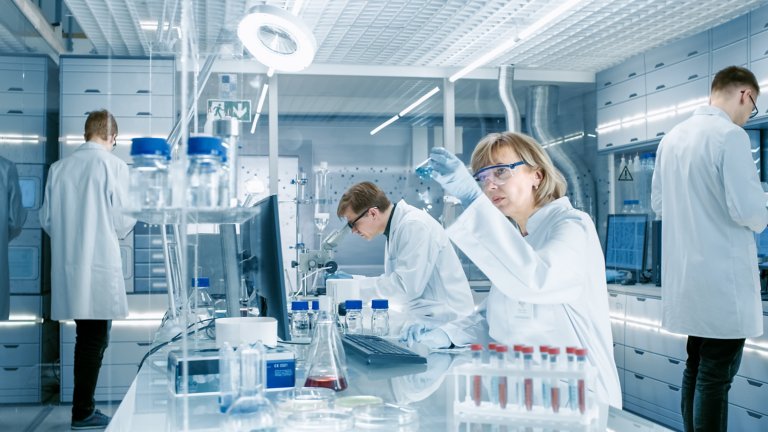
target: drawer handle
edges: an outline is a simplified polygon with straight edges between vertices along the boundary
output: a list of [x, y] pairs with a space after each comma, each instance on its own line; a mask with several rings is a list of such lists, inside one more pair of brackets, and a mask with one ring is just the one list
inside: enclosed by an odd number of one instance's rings
[[87, 89], [83, 92], [88, 93], [101, 93], [99, 89]]
[[768, 51], [767, 49], [764, 53], [764, 55], [768, 55]]
[[637, 374], [634, 374], [635, 377], [640, 380], [644, 380], [645, 377], [642, 376]]
[[668, 385], [668, 388], [673, 391], [677, 391], [676, 392], [680, 390], [680, 389], [674, 386], [670, 385]]
[[645, 354], [644, 351], [638, 350], [636, 349], [633, 351], [639, 355], [643, 355]]
[[634, 137], [635, 138], [632, 138], [628, 141], [630, 142], [634, 142], [638, 141], [638, 138]]
[[139, 116], [151, 116], [151, 113], [149, 112], [137, 112], [136, 115]]
[[19, 87], [9, 87], [7, 91], [12, 92], [22, 92], [24, 91], [23, 88]]
[[618, 294], [614, 293], [609, 293], [609, 296], [614, 297], [618, 297]]
[[607, 147], [605, 148], [613, 146], [613, 143], [608, 143], [608, 145], [607, 143], [605, 147]]
[[613, 84], [611, 83], [613, 82], [609, 81], [605, 83], [604, 82], [604, 87], [607, 86], [609, 86]]
[[7, 114], [23, 114], [23, 111], [21, 110], [9, 110], [8, 109]]
[[763, 383], [762, 383], [748, 379], [746, 379], [749, 384], [756, 387], [762, 387]]
[[3, 369], [7, 371], [16, 371], [20, 368], [16, 367], [4, 367]]
[[758, 419], [762, 419], [763, 416], [759, 414], [747, 410], [747, 414], [751, 417]]
[[664, 63], [662, 62], [659, 63], [654, 66], [654, 68], [658, 68], [664, 66]]
[[697, 74], [693, 74], [688, 77], [688, 80], [692, 80], [697, 78], [700, 76]]
[[636, 297], [636, 300], [641, 302], [645, 302], [646, 300], [646, 298]]
[[635, 72], [631, 72], [633, 73], [628, 74], [628, 78], [631, 78], [637, 75], [637, 73]]
[[137, 90], [136, 93], [139, 94], [149, 94], [152, 93], [148, 90]]
[[137, 342], [135, 343], [139, 346], [150, 346], [151, 344], [151, 342]]
[[4, 348], [9, 349], [15, 349], [19, 347], [18, 343], [13, 345], [3, 345]]
[[604, 104], [604, 106], [607, 106], [612, 104], [612, 101], [606, 101]]
[[665, 132], [658, 132], [655, 136], [657, 137], [664, 136], [665, 134]]
[[662, 85], [658, 85], [655, 89], [656, 90], [660, 90], [666, 87], [664, 84], [660, 84]]
[[668, 359], [669, 363], [676, 365], [680, 364], [680, 360]]
[[697, 50], [696, 50], [689, 52], [687, 55], [687, 57], [690, 57], [698, 54], [700, 52]]
[[638, 94], [637, 93], [633, 93], [629, 95], [629, 98], [633, 98], [638, 96]]

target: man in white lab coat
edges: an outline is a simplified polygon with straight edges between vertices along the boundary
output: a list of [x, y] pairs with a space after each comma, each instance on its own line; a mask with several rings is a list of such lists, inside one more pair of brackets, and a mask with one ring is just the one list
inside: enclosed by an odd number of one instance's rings
[[128, 312], [120, 249], [118, 239], [126, 237], [134, 227], [135, 220], [122, 214], [121, 209], [126, 201], [127, 188], [129, 181], [127, 164], [111, 153], [115, 145], [118, 129], [114, 117], [105, 110], [90, 112], [85, 124], [85, 142], [70, 155], [58, 161], [51, 166], [40, 216], [41, 225], [51, 238], [52, 260], [52, 320], [75, 320], [76, 332], [72, 418], [72, 429], [87, 429], [106, 426], [110, 419], [95, 408], [94, 395], [103, 354], [108, 344], [111, 320], [125, 318]]
[[396, 317], [401, 313], [401, 319], [395, 318], [390, 332], [397, 333], [403, 323], [423, 323], [435, 328], [456, 319], [464, 318], [472, 313], [474, 305], [470, 288], [459, 259], [442, 226], [427, 213], [408, 204], [402, 200], [395, 204], [390, 202], [385, 193], [372, 182], [363, 182], [352, 186], [342, 197], [337, 208], [338, 216], [346, 219], [351, 230], [367, 240], [382, 234], [387, 238], [385, 252], [384, 275], [364, 279], [361, 283], [361, 293], [364, 299], [379, 298], [388, 299]]
[[10, 306], [10, 287], [8, 246], [9, 242], [20, 234], [27, 214], [22, 205], [21, 194], [17, 170], [15, 164], [0, 156], [0, 188], [4, 193], [0, 203], [0, 220], [6, 221], [6, 229], [0, 229], [0, 321], [9, 320]]
[[713, 79], [709, 106], [698, 108], [691, 117], [673, 128], [662, 140], [658, 148], [652, 184], [652, 208], [662, 219], [662, 279], [663, 329], [675, 333], [688, 335], [687, 348], [688, 357], [682, 383], [681, 404], [685, 430], [727, 430], [728, 390], [740, 364], [745, 338], [762, 335], [762, 314], [757, 257], [754, 233], [762, 231], [768, 223], [766, 201], [751, 154], [749, 138], [741, 126], [757, 113], [756, 101], [760, 89], [754, 75], [747, 69], [735, 66], [720, 70]]

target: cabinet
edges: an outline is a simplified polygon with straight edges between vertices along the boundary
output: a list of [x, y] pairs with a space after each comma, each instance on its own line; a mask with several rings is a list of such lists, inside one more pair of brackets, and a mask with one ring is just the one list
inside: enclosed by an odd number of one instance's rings
[[641, 55], [637, 55], [611, 68], [601, 71], [596, 74], [597, 91], [610, 87], [627, 80], [640, 76], [644, 74], [644, 57]]
[[42, 320], [44, 304], [44, 297], [37, 295], [10, 295], [10, 307], [11, 321], [0, 322], [0, 403], [39, 403], [41, 399], [41, 384], [40, 365], [43, 359], [41, 346], [42, 334]]
[[598, 136], [598, 148], [603, 149], [616, 148], [637, 142], [644, 141], [647, 137], [645, 113], [646, 109], [646, 96], [641, 96], [634, 99], [612, 106], [597, 110]]
[[645, 63], [646, 73], [666, 67], [695, 56], [707, 53], [709, 50], [709, 32], [706, 31], [649, 51], [645, 53]]
[[661, 138], [675, 126], [689, 117], [697, 107], [707, 105], [709, 92], [709, 79], [697, 79], [675, 87], [656, 92], [647, 96], [647, 135], [649, 139]]
[[23, 229], [21, 234], [9, 243], [9, 266], [10, 290], [12, 294], [40, 294], [44, 289], [42, 282], [42, 276], [43, 272], [42, 263], [42, 258], [43, 252], [42, 241], [43, 231], [40, 229]]
[[711, 73], [713, 76], [719, 71], [728, 66], [736, 65], [737, 66], [743, 66], [747, 65], [748, 61], [747, 40], [745, 39], [726, 46], [713, 50], [711, 55], [712, 59]]
[[749, 15], [746, 14], [711, 29], [712, 49], [716, 50], [723, 47], [731, 45], [738, 41], [746, 40], [748, 35]]

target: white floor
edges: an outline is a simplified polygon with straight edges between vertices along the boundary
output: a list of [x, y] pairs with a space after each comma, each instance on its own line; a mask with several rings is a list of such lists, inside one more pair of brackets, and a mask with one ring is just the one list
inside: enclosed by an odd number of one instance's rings
[[[71, 411], [71, 405], [22, 405], [18, 406], [6, 405], [0, 405], [0, 431], [9, 432], [53, 432], [70, 431]], [[97, 404], [97, 408], [107, 415], [111, 416], [118, 407], [119, 402], [115, 402], [110, 404]]]

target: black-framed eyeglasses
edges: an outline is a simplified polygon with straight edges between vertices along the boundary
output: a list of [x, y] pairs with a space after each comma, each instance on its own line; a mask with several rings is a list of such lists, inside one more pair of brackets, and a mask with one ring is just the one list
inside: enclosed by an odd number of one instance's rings
[[[755, 101], [752, 97], [750, 93], [748, 96], [753, 105], [753, 108], [751, 112], [749, 117], [750, 119], [755, 117], [759, 113], [759, 109], [756, 105]], [[741, 90], [741, 94], [744, 95], [746, 91], [747, 90]]]
[[348, 220], [347, 225], [351, 230], [354, 230], [355, 224], [366, 215], [367, 215], [370, 210], [378, 207], [369, 207], [364, 211], [357, 216], [353, 221], [349, 222]]

